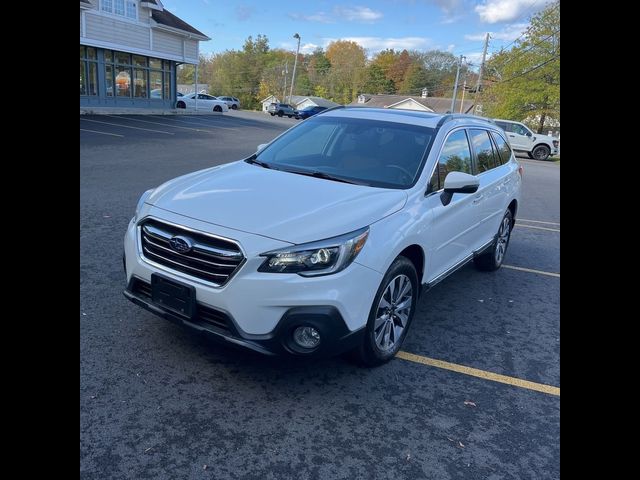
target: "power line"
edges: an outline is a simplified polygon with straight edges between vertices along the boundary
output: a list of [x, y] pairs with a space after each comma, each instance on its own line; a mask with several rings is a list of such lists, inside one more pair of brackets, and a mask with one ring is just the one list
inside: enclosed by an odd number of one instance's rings
[[535, 47], [552, 37], [556, 34], [560, 32], [560, 28], [551, 34], [537, 42], [533, 44], [529, 47], [524, 50], [517, 53], [517, 55], [510, 57], [504, 62], [498, 64], [497, 68], [502, 68], [509, 63], [514, 60], [518, 58]]
[[560, 57], [560, 54], [558, 54], [544, 62], [521, 73], [504, 80], [495, 83], [501, 84], [499, 83], [505, 83], [515, 79], [521, 77], [542, 67], [554, 60]]

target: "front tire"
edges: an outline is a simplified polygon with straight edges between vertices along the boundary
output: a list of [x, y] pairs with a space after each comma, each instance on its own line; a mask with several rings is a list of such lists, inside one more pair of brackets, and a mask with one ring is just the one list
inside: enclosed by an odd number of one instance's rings
[[548, 146], [544, 145], [538, 145], [531, 152], [534, 159], [543, 161], [548, 159], [550, 155], [550, 149]]
[[186, 105], [183, 101], [179, 101], [176, 106], [177, 108], [181, 109], [185, 109], [186, 107]]
[[419, 283], [415, 267], [412, 262], [405, 257], [399, 256], [389, 268], [382, 281], [374, 299], [370, 312], [367, 324], [363, 343], [351, 353], [354, 360], [363, 366], [372, 367], [382, 365], [392, 359], [400, 349], [405, 338], [414, 315], [417, 303]]
[[214, 105], [213, 111], [216, 112], [222, 112], [222, 110], [221, 106], [217, 105], [215, 107]]
[[497, 234], [492, 247], [490, 248], [484, 253], [474, 258], [475, 267], [482, 271], [494, 271], [500, 268], [504, 260], [509, 242], [512, 229], [514, 224], [512, 212], [508, 208], [502, 220]]
[[237, 110], [238, 108], [236, 104], [232, 104], [231, 108], [234, 110]]

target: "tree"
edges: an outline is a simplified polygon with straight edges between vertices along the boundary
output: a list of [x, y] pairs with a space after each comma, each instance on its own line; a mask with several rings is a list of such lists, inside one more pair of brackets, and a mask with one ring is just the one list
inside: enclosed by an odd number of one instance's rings
[[354, 99], [364, 83], [364, 76], [366, 55], [363, 47], [352, 41], [345, 41], [339, 40], [329, 44], [326, 51], [326, 56], [332, 65], [328, 75], [330, 95], [337, 101], [341, 103], [350, 103]]
[[548, 5], [542, 12], [533, 16], [525, 35], [516, 41], [513, 47], [507, 51], [502, 51], [492, 57], [487, 64], [487, 79], [489, 84], [481, 95], [484, 111], [486, 115], [519, 121], [527, 121], [539, 133], [543, 133], [545, 125], [552, 118], [559, 122], [560, 116], [560, 22], [559, 2]]
[[365, 82], [363, 87], [364, 91], [374, 94], [390, 94], [395, 93], [395, 86], [393, 82], [385, 76], [383, 69], [378, 63], [372, 63], [367, 69]]

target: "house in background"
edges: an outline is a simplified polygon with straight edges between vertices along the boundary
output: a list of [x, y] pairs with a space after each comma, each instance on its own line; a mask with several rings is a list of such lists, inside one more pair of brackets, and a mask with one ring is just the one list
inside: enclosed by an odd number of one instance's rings
[[211, 40], [207, 36], [168, 11], [160, 0], [80, 0], [80, 107], [112, 107], [168, 109], [174, 108], [176, 97], [176, 66], [180, 64], [198, 64], [199, 42]]
[[272, 103], [278, 103], [279, 99], [273, 95], [269, 95], [269, 96], [262, 100], [260, 102], [262, 106], [262, 111], [266, 113], [269, 105]]
[[306, 107], [313, 106], [319, 106], [329, 108], [335, 107], [339, 105], [338, 103], [328, 100], [322, 97], [314, 96], [300, 96], [295, 95], [286, 98], [290, 101], [289, 102], [295, 109], [300, 110]]
[[[419, 96], [377, 94], [379, 95], [364, 94], [360, 94], [355, 101], [349, 105], [352, 106], [404, 109], [430, 112], [443, 113], [450, 111], [451, 107], [451, 98]], [[475, 103], [471, 100], [465, 100], [462, 104], [462, 113], [472, 113]], [[456, 100], [455, 104], [454, 113], [460, 113], [461, 100]]]

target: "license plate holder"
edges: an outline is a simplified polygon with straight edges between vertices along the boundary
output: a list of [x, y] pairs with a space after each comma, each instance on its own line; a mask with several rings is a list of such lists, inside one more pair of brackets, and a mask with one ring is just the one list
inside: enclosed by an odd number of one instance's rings
[[154, 303], [180, 315], [192, 319], [196, 310], [196, 298], [195, 287], [181, 283], [157, 274], [151, 274], [151, 296]]

